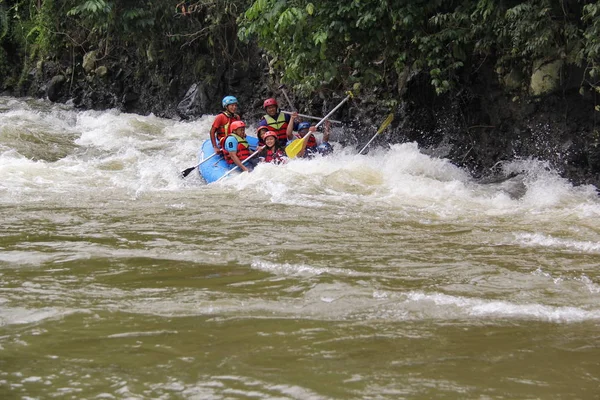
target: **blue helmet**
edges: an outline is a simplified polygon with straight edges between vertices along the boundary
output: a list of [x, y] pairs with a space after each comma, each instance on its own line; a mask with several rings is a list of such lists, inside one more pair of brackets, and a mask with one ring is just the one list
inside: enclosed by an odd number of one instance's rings
[[333, 152], [333, 148], [329, 143], [325, 142], [318, 145], [317, 150], [321, 155], [327, 155]]
[[308, 122], [302, 122], [298, 124], [298, 131], [305, 129], [307, 129], [311, 127], [311, 124]]
[[237, 99], [233, 96], [227, 96], [223, 98], [222, 103], [223, 108], [225, 108], [229, 105], [238, 103]]

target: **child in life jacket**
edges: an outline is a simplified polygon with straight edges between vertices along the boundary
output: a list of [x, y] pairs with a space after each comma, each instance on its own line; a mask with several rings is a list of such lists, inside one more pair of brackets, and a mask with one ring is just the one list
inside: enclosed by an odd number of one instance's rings
[[285, 154], [285, 152], [281, 145], [275, 132], [269, 131], [263, 135], [263, 139], [265, 142], [265, 146], [258, 155], [261, 162], [264, 162], [276, 164], [281, 164], [286, 163], [288, 159]]

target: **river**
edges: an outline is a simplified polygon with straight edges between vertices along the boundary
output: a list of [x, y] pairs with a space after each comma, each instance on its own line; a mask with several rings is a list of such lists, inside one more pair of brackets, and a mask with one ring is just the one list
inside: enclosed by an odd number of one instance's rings
[[551, 399], [600, 399], [600, 200], [593, 186], [574, 186], [540, 160], [520, 160], [502, 165], [505, 172], [519, 175], [499, 183], [481, 183], [448, 161], [427, 155], [412, 142], [373, 149], [366, 156], [337, 144], [333, 156], [293, 161], [283, 166], [261, 165], [255, 170], [207, 186], [195, 172], [181, 180], [180, 171], [197, 163], [196, 151], [207, 137], [213, 117], [184, 122], [110, 111], [83, 111], [38, 100], [0, 97], [0, 398], [5, 399]]

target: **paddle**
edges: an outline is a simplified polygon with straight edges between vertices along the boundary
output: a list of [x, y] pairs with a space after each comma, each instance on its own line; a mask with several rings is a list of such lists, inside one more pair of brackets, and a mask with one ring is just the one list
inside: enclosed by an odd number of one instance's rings
[[393, 120], [394, 118], [394, 114], [390, 113], [386, 119], [384, 121], [376, 133], [364, 147], [360, 150], [358, 154], [361, 154], [369, 145], [375, 138], [378, 135], [384, 131], [390, 124]]
[[[249, 160], [259, 153], [263, 148], [264, 147], [258, 147], [257, 150], [248, 157], [242, 161], [242, 164], [246, 163]], [[223, 179], [236, 170], [240, 168], [236, 165], [235, 167], [230, 170], [221, 177], [214, 182], [217, 182]]]
[[[304, 141], [308, 139], [311, 133], [306, 135], [301, 139], [296, 139], [290, 144], [286, 147], [285, 151], [289, 158], [295, 158], [302, 149]], [[348, 94], [339, 104], [324, 117], [316, 124], [315, 128], [317, 128], [321, 125], [336, 111], [348, 100], [354, 96], [351, 92], [347, 92]]]
[[192, 171], [200, 166], [200, 165], [209, 160], [218, 154], [220, 153], [213, 153], [212, 155], [205, 159], [197, 165], [186, 169], [181, 172], [181, 178], [184, 178], [188, 176]]
[[304, 146], [305, 141], [312, 135], [312, 132], [308, 132], [303, 138], [295, 140], [286, 147], [285, 150], [286, 153], [289, 158], [295, 158], [300, 151], [301, 151]]
[[279, 86], [279, 88], [282, 92], [284, 96], [285, 97], [288, 104], [292, 109], [296, 109], [295, 108], [292, 103], [288, 95], [286, 90], [286, 86], [283, 84]]
[[[320, 117], [312, 116], [298, 113], [297, 115], [300, 117], [317, 120], [319, 120], [322, 118]], [[281, 112], [285, 114], [289, 114], [290, 115], [294, 113], [291, 111], [286, 111], [282, 110]], [[341, 121], [333, 120], [330, 119], [329, 121], [333, 123], [342, 123]]]

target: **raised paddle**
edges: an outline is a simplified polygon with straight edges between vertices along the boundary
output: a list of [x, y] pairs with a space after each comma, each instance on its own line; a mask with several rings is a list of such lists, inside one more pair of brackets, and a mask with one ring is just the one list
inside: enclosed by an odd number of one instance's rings
[[[257, 150], [248, 157], [242, 161], [242, 164], [246, 163], [249, 160], [259, 153], [263, 148], [264, 147], [258, 147]], [[217, 182], [223, 179], [236, 170], [240, 168], [236, 165], [235, 167], [230, 170], [221, 177], [214, 182]]]
[[200, 166], [200, 165], [209, 160], [218, 154], [220, 153], [215, 153], [213, 154], [195, 166], [187, 168], [181, 172], [181, 177], [184, 178], [188, 176], [192, 171]]
[[286, 147], [285, 150], [286, 153], [289, 158], [295, 158], [299, 152], [303, 149], [305, 141], [312, 135], [312, 132], [308, 132], [303, 138], [295, 140]]
[[[300, 117], [317, 120], [321, 120], [321, 117], [312, 116], [298, 113], [297, 115]], [[281, 112], [285, 114], [289, 114], [290, 115], [294, 113], [291, 111], [286, 111], [282, 110]], [[342, 123], [341, 121], [333, 120], [330, 119], [329, 121], [333, 123]]]
[[[304, 141], [311, 135], [307, 134], [301, 139], [296, 139], [290, 144], [286, 147], [285, 151], [289, 158], [295, 158], [302, 149]], [[316, 124], [315, 128], [317, 128], [321, 125], [336, 111], [348, 100], [353, 97], [352, 92], [347, 92], [347, 96], [332, 110]]]
[[390, 124], [393, 120], [394, 118], [394, 114], [390, 113], [386, 119], [384, 121], [376, 133], [364, 147], [360, 150], [358, 154], [361, 154], [369, 145], [375, 138], [378, 135], [384, 131]]
[[287, 93], [285, 84], [283, 84], [279, 86], [279, 88], [282, 92], [289, 106], [293, 109], [295, 109]]

